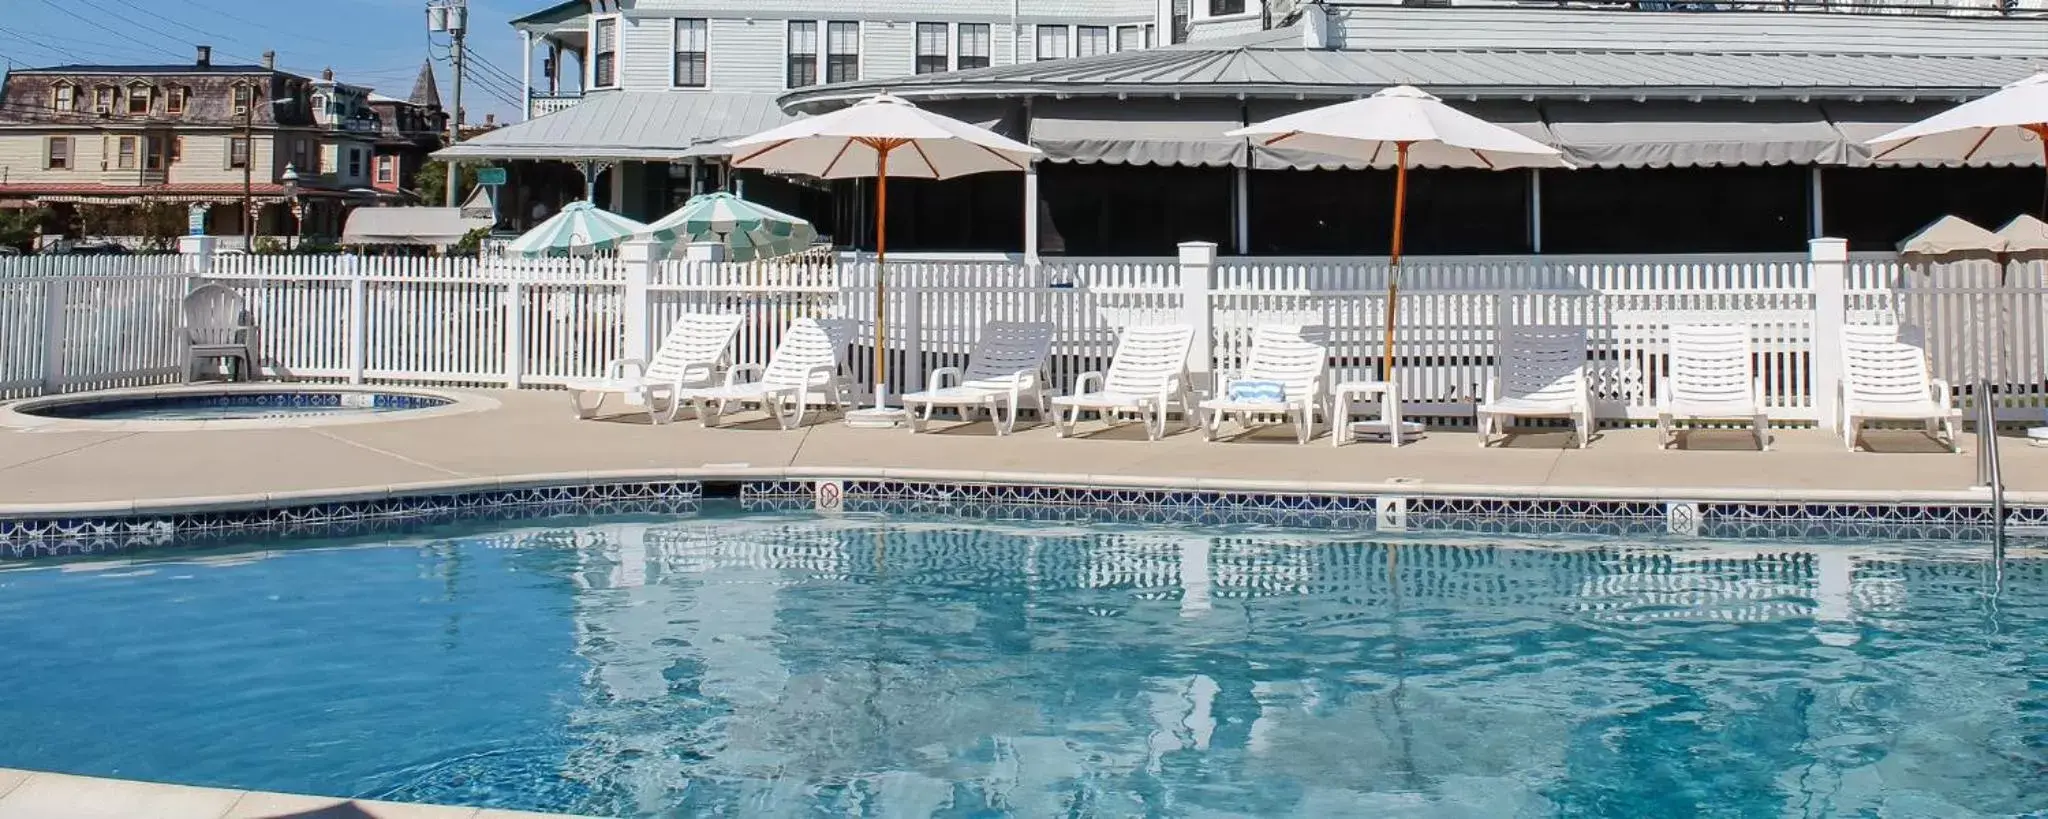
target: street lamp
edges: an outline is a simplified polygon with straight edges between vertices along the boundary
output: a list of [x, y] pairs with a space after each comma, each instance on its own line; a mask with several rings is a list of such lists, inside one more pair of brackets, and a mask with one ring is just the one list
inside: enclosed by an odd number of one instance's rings
[[302, 202], [299, 196], [299, 175], [294, 164], [288, 163], [280, 178], [288, 205], [293, 211], [296, 218], [292, 247], [303, 240], [306, 215], [306, 203]]

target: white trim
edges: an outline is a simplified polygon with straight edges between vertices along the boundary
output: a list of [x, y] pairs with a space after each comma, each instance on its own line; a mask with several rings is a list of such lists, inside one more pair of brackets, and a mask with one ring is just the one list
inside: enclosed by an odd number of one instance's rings
[[837, 82], [861, 82], [865, 76], [867, 51], [865, 40], [868, 29], [862, 20], [841, 18], [822, 21], [820, 29], [820, 61], [819, 78], [820, 84], [832, 84], [836, 82], [829, 77], [829, 69], [831, 62], [831, 25], [852, 23], [855, 27], [853, 39], [855, 51], [855, 76], [848, 80], [841, 80]]
[[[782, 56], [779, 62], [782, 86], [784, 90], [793, 90], [824, 85], [824, 63], [826, 48], [826, 22], [814, 19], [789, 18], [784, 20]], [[789, 70], [790, 58], [795, 55], [791, 52], [791, 30], [796, 23], [809, 23], [813, 25], [815, 38], [814, 50], [811, 55], [814, 74], [813, 81], [809, 86], [791, 86]]]
[[[594, 15], [589, 18], [587, 52], [587, 57], [584, 63], [584, 87], [585, 91], [598, 90], [615, 90], [623, 87], [622, 55], [624, 48], [623, 15], [622, 14]], [[613, 57], [612, 68], [613, 75], [611, 84], [599, 86], [596, 82], [596, 67], [598, 62], [599, 46], [598, 27], [605, 22], [611, 22], [614, 27]]]
[[[696, 91], [709, 90], [713, 87], [711, 75], [711, 33], [710, 18], [696, 17], [667, 17], [670, 37], [669, 54], [670, 81], [669, 90]], [[675, 58], [680, 52], [680, 24], [687, 21], [703, 23], [704, 45], [703, 55], [705, 59], [704, 80], [703, 85], [684, 85], [679, 82], [678, 72]], [[784, 70], [786, 75], [786, 64]]]

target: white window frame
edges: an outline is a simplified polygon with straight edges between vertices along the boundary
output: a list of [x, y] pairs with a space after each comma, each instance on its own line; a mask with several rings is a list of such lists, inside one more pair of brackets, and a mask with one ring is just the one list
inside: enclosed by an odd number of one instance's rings
[[[669, 25], [671, 38], [670, 49], [671, 87], [677, 89], [707, 90], [711, 88], [710, 37], [710, 18], [673, 17]], [[681, 36], [681, 27], [684, 22], [695, 22], [702, 25], [704, 66], [702, 84], [685, 84], [681, 82], [676, 57], [680, 54]]]
[[[784, 21], [782, 57], [781, 63], [782, 85], [786, 90], [813, 86], [822, 84], [825, 47], [824, 23], [818, 20], [798, 19], [791, 18]], [[791, 50], [794, 42], [793, 31], [797, 24], [810, 24], [813, 28], [813, 50], [810, 56], [812, 72], [812, 83], [808, 86], [792, 85], [789, 71], [791, 59], [799, 56]]]
[[[1074, 27], [1070, 25], [1039, 24], [1032, 27], [1032, 49], [1033, 61], [1045, 61], [1070, 58], [1075, 55], [1074, 46]], [[1057, 56], [1045, 56], [1042, 52], [1043, 47], [1042, 34], [1049, 30], [1064, 31], [1063, 43], [1065, 53]]]
[[[125, 85], [125, 93], [120, 105], [123, 114], [129, 116], [148, 116], [153, 110], [154, 98], [154, 89], [151, 85], [141, 82]], [[137, 113], [134, 103], [139, 96], [143, 103], [143, 110]]]
[[[616, 89], [622, 86], [623, 15], [613, 14], [591, 17], [588, 37], [590, 56], [585, 71], [586, 87], [594, 90], [603, 89]], [[611, 24], [614, 35], [611, 53], [611, 83], [601, 84], [597, 82], [600, 53], [598, 49], [600, 40], [598, 32], [607, 23]]]
[[[228, 169], [239, 169], [253, 162], [253, 140], [242, 136], [229, 136], [226, 151], [226, 165]], [[242, 146], [240, 165], [236, 160], [236, 147], [238, 143]]]
[[[44, 170], [62, 170], [67, 171], [76, 169], [75, 140], [70, 136], [54, 136], [45, 138], [44, 155]], [[63, 145], [63, 163], [60, 165], [55, 162], [57, 155], [56, 146]]]
[[67, 81], [61, 81], [52, 85], [51, 100], [52, 110], [71, 112], [77, 110], [79, 97], [79, 86]]
[[91, 107], [91, 113], [106, 115], [112, 115], [119, 104], [118, 98], [119, 92], [116, 86], [109, 84], [102, 84], [94, 86]]
[[[865, 76], [864, 65], [865, 52], [864, 41], [866, 31], [862, 20], [842, 20], [823, 20], [820, 29], [820, 84], [832, 84], [836, 82], [859, 82]], [[853, 74], [850, 78], [834, 81], [831, 76], [832, 58], [836, 56], [832, 50], [831, 32], [834, 25], [842, 26], [849, 25], [853, 27], [852, 43], [853, 47]]]
[[[190, 88], [178, 84], [164, 87], [165, 113], [171, 116], [183, 116], [190, 106]], [[171, 105], [173, 100], [178, 102], [174, 111]]]
[[[913, 49], [912, 58], [912, 74], [927, 73], [939, 73], [957, 69], [958, 24], [941, 22], [919, 21], [912, 24]], [[943, 28], [944, 66], [939, 72], [921, 72], [921, 63], [928, 55], [924, 54], [921, 30], [927, 26], [938, 26]]]
[[140, 136], [124, 135], [115, 137], [115, 170], [139, 170], [142, 165], [141, 153], [144, 148], [143, 141]]
[[1252, 0], [1237, 0], [1243, 4], [1242, 11], [1232, 12], [1214, 12], [1214, 5], [1219, 2], [1228, 2], [1228, 0], [1193, 0], [1194, 6], [1191, 10], [1191, 19], [1199, 20], [1208, 19], [1224, 19], [1239, 18], [1259, 14], [1258, 4]]
[[374, 181], [378, 183], [391, 184], [396, 184], [396, 176], [395, 155], [381, 155], [373, 158], [375, 169]]
[[[1077, 25], [1072, 27], [1070, 35], [1070, 52], [1074, 57], [1095, 56], [1116, 52], [1115, 27], [1103, 25]], [[1103, 50], [1094, 54], [1082, 54], [1082, 34], [1084, 30], [1099, 31], [1104, 34]]]

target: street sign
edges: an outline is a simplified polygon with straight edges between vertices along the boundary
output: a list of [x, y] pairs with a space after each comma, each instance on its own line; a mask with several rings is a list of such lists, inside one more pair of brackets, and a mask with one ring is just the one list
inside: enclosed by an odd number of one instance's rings
[[477, 169], [476, 176], [477, 184], [483, 186], [501, 186], [506, 184], [507, 177], [506, 169], [498, 167], [484, 167]]
[[195, 203], [188, 208], [188, 235], [197, 236], [205, 235], [205, 225], [208, 205]]

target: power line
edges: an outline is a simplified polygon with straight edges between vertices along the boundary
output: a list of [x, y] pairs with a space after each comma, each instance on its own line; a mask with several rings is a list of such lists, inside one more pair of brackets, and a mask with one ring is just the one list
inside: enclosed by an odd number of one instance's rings
[[[100, 30], [143, 47], [180, 58], [185, 56], [158, 45], [152, 44], [128, 35], [110, 26], [98, 25]], [[94, 24], [94, 21], [88, 20], [83, 16], [58, 4], [53, 0], [40, 0], [46, 5], [83, 23]], [[120, 19], [108, 13], [105, 8], [95, 5], [89, 0], [74, 0], [72, 1], [88, 6], [112, 19]]]

